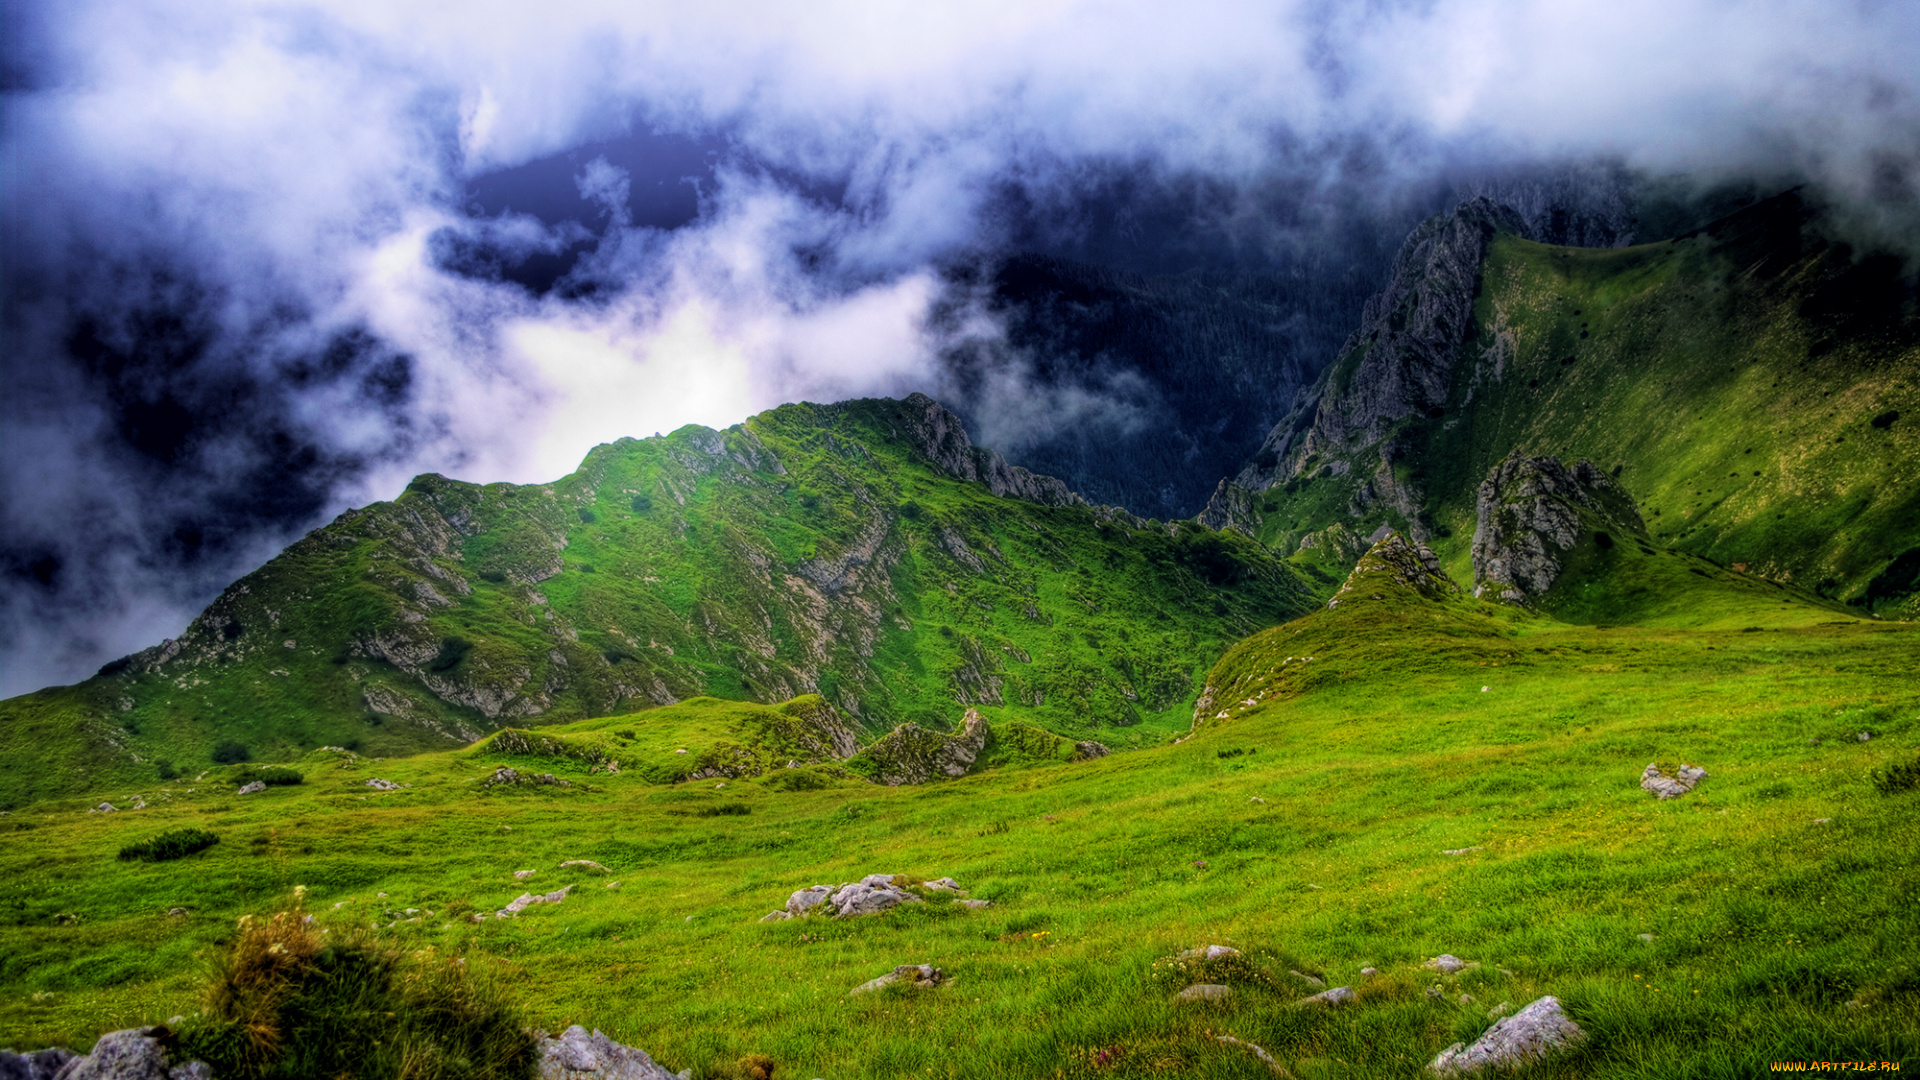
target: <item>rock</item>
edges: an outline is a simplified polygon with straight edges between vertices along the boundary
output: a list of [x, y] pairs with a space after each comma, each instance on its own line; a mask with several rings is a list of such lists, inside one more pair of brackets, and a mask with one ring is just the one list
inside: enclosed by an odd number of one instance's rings
[[1447, 856], [1460, 856], [1473, 851], [1483, 850], [1483, 846], [1471, 846], [1458, 849], [1450, 849], [1442, 850], [1440, 853]]
[[385, 791], [398, 790], [403, 786], [398, 783], [382, 779], [377, 778], [370, 778], [365, 782], [365, 786], [372, 789]]
[[1226, 1045], [1242, 1047], [1248, 1050], [1274, 1074], [1281, 1077], [1291, 1077], [1290, 1073], [1282, 1066], [1263, 1048], [1253, 1043], [1244, 1041], [1229, 1035], [1216, 1035], [1216, 1040]]
[[79, 1057], [74, 1052], [61, 1048], [49, 1048], [24, 1054], [8, 1050], [0, 1050], [0, 1080], [53, 1080], [61, 1068]]
[[762, 917], [759, 921], [763, 923], [790, 919], [794, 917], [791, 913], [783, 909], [773, 911]]
[[1462, 1007], [1474, 1004], [1475, 1000], [1471, 995], [1463, 992], [1458, 996], [1458, 1002]]
[[1643, 933], [1638, 935], [1638, 939], [1644, 942], [1652, 942], [1656, 940], [1656, 936], [1650, 933]]
[[82, 1057], [60, 1049], [43, 1050], [29, 1055], [0, 1052], [0, 1078], [7, 1080], [123, 1080], [212, 1080], [211, 1069], [198, 1060], [171, 1066], [154, 1028], [136, 1028], [108, 1033], [100, 1038], [89, 1055]]
[[943, 877], [922, 883], [923, 887], [931, 890], [956, 893], [964, 893], [955, 880], [949, 877]]
[[578, 1025], [569, 1028], [557, 1038], [547, 1037], [539, 1041], [539, 1080], [677, 1080], [677, 1076], [639, 1049], [617, 1043], [595, 1029], [591, 1034]]
[[969, 708], [964, 715], [959, 732], [951, 735], [930, 731], [911, 722], [902, 724], [867, 748], [863, 753], [877, 764], [879, 782], [892, 786], [922, 783], [942, 777], [954, 778], [965, 775], [983, 748], [989, 732], [989, 724], [976, 710]]
[[609, 873], [608, 867], [591, 860], [568, 860], [560, 864], [560, 869], [580, 869], [598, 873]]
[[1231, 992], [1229, 987], [1219, 984], [1194, 984], [1180, 991], [1176, 996], [1178, 1001], [1189, 1002], [1223, 1000], [1229, 996]]
[[89, 810], [89, 813], [106, 813], [117, 812], [117, 808], [110, 803], [106, 802], [102, 802], [101, 804]]
[[1366, 977], [1371, 977], [1378, 974], [1377, 968], [1369, 966], [1361, 969], [1360, 974]]
[[1178, 954], [1176, 959], [1184, 961], [1201, 961], [1214, 960], [1242, 955], [1239, 950], [1229, 946], [1211, 944], [1185, 950]]
[[1331, 1006], [1349, 1003], [1355, 999], [1355, 993], [1348, 987], [1336, 987], [1300, 1000], [1300, 1004], [1317, 1004]]
[[483, 782], [487, 786], [492, 786], [516, 784], [521, 781], [521, 777], [517, 770], [507, 766], [500, 766]]
[[1870, 733], [1863, 731], [1857, 734], [1857, 741], [1864, 743], [1870, 741], [1871, 737]]
[[1102, 743], [1095, 741], [1077, 741], [1070, 760], [1077, 762], [1092, 760], [1108, 756], [1113, 752]]
[[849, 992], [849, 996], [875, 991], [896, 983], [903, 983], [925, 989], [935, 988], [945, 981], [946, 977], [941, 969], [925, 964], [898, 966], [892, 971], [867, 982]]
[[517, 880], [522, 881], [527, 880], [535, 876], [536, 871], [532, 869], [513, 871], [513, 877]]
[[1457, 1043], [1440, 1053], [1429, 1066], [1430, 1071], [1441, 1077], [1455, 1076], [1491, 1068], [1512, 1068], [1544, 1058], [1556, 1051], [1573, 1047], [1584, 1041], [1585, 1033], [1566, 1015], [1556, 997], [1546, 996], [1531, 1003], [1515, 1015], [1498, 1020], [1490, 1029], [1470, 1046]]
[[1318, 988], [1324, 988], [1326, 984], [1323, 980], [1318, 978], [1296, 970], [1290, 970], [1290, 974], [1311, 986]]
[[[878, 913], [907, 902], [918, 902], [919, 898], [890, 884], [870, 884], [866, 881], [845, 885], [832, 895], [830, 902], [840, 917], [857, 916]], [[881, 875], [870, 875], [869, 881], [874, 877], [885, 877]]]
[[961, 906], [975, 910], [986, 908], [992, 906], [990, 902], [982, 899], [969, 899], [955, 901]]
[[562, 902], [574, 886], [570, 885], [559, 890], [541, 895], [524, 893], [495, 914], [499, 918], [508, 918], [535, 904], [556, 904]]
[[1640, 783], [1642, 788], [1664, 800], [1680, 797], [1690, 792], [1708, 773], [1704, 769], [1683, 764], [1675, 775], [1670, 777], [1663, 774], [1656, 764], [1650, 763], [1643, 772]]
[[257, 780], [238, 788], [237, 795], [243, 795], [261, 792], [267, 790], [267, 785], [262, 781]]
[[1465, 962], [1450, 954], [1442, 954], [1422, 964], [1423, 969], [1434, 970], [1444, 974], [1450, 974], [1469, 968], [1476, 968], [1480, 966], [1477, 962]]
[[1570, 468], [1551, 457], [1528, 458], [1516, 452], [1495, 466], [1477, 490], [1477, 523], [1472, 548], [1476, 596], [1487, 596], [1505, 603], [1531, 606], [1550, 590], [1564, 568], [1564, 556], [1586, 535], [1601, 533], [1622, 538], [1644, 537], [1645, 526], [1630, 496], [1602, 470], [1583, 459]]
[[834, 887], [826, 885], [816, 885], [799, 890], [791, 894], [784, 909], [794, 916], [804, 915], [820, 904], [827, 901], [834, 892]]
[[188, 911], [185, 907], [171, 907], [167, 913], [168, 917], [183, 916], [188, 915]]

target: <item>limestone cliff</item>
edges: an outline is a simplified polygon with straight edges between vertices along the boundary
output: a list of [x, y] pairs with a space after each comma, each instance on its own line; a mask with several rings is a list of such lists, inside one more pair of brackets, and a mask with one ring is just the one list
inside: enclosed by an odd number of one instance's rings
[[1475, 595], [1530, 607], [1549, 591], [1564, 569], [1564, 557], [1587, 532], [1609, 537], [1644, 536], [1645, 525], [1630, 496], [1603, 471], [1584, 459], [1569, 467], [1552, 457], [1527, 457], [1516, 453], [1497, 464], [1477, 490], [1477, 526], [1472, 545]]

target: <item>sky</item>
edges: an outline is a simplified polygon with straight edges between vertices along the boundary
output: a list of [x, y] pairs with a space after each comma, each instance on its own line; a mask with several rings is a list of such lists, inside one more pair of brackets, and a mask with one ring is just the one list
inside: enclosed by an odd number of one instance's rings
[[[956, 333], [992, 337], [991, 313], [931, 320], [950, 267], [1033, 243], [1120, 236], [1145, 263], [1176, 249], [1181, 267], [1250, 266], [1310, 252], [1360, 219], [1391, 221], [1447, 184], [1558, 162], [1604, 161], [1640, 174], [1813, 183], [1839, 202], [1864, 236], [1920, 235], [1920, 6], [1899, 0], [1277, 0], [1270, 2], [667, 3], [189, 0], [15, 0], [0, 18], [0, 695], [82, 679], [103, 662], [177, 633], [222, 586], [347, 507], [395, 496], [415, 473], [535, 483], [567, 474], [593, 444], [697, 423], [721, 427], [784, 401], [949, 390], [938, 359]], [[1002, 386], [982, 425], [1012, 438], [1032, 414], [1097, 407], [1099, 386], [1037, 396]], [[1135, 208], [1186, 208], [1136, 227]]]

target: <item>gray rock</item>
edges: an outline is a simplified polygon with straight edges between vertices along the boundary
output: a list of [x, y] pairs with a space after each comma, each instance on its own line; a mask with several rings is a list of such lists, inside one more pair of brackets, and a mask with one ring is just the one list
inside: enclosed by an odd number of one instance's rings
[[1437, 971], [1443, 974], [1451, 974], [1467, 968], [1480, 966], [1477, 962], [1466, 962], [1450, 954], [1442, 954], [1422, 964], [1423, 968]]
[[1195, 961], [1214, 960], [1229, 957], [1237, 957], [1241, 955], [1239, 950], [1229, 946], [1210, 944], [1185, 950], [1176, 955], [1176, 959], [1184, 961]]
[[262, 781], [255, 780], [239, 788], [237, 792], [238, 795], [243, 795], [261, 792], [267, 790], [267, 785]]
[[992, 906], [990, 901], [979, 899], [973, 899], [969, 898], [956, 901], [960, 906], [975, 910], [986, 908]]
[[1180, 991], [1176, 996], [1177, 1000], [1184, 1002], [1223, 1000], [1232, 993], [1229, 987], [1219, 984], [1194, 984]]
[[1361, 969], [1360, 974], [1366, 977], [1371, 977], [1379, 973], [1378, 972], [1377, 968], [1369, 966]]
[[869, 884], [863, 881], [846, 885], [833, 894], [830, 901], [839, 916], [845, 917], [875, 914], [907, 902], [917, 902], [919, 898], [897, 887], [890, 885]]
[[116, 807], [107, 802], [103, 802], [96, 807], [90, 809], [88, 813], [105, 813], [118, 812]]
[[1326, 983], [1321, 979], [1296, 970], [1290, 970], [1290, 974], [1311, 986], [1318, 988], [1324, 988]]
[[1516, 452], [1492, 468], [1477, 492], [1475, 533], [1472, 548], [1476, 596], [1488, 596], [1506, 603], [1530, 606], [1550, 590], [1564, 568], [1564, 556], [1589, 532], [1617, 533], [1622, 540], [1644, 536], [1645, 525], [1630, 496], [1602, 470], [1583, 459], [1570, 468], [1551, 457], [1525, 457]]
[[0, 1050], [0, 1080], [53, 1080], [59, 1070], [79, 1056], [64, 1048], [49, 1048], [23, 1054], [8, 1050]]
[[1216, 1035], [1215, 1039], [1225, 1045], [1241, 1047], [1249, 1051], [1275, 1075], [1285, 1077], [1290, 1076], [1286, 1069], [1263, 1048], [1256, 1044], [1242, 1040], [1230, 1035]]
[[784, 910], [795, 916], [804, 915], [820, 904], [827, 901], [835, 891], [833, 886], [825, 885], [816, 885], [799, 890], [790, 895]]
[[372, 789], [385, 791], [398, 790], [402, 787], [399, 783], [382, 779], [377, 778], [370, 778], [365, 782], [365, 786]]
[[570, 885], [559, 890], [541, 895], [524, 893], [495, 914], [499, 918], [508, 918], [535, 904], [556, 904], [562, 902], [574, 886]]
[[1071, 757], [1072, 761], [1077, 762], [1093, 760], [1107, 756], [1112, 752], [1110, 748], [1097, 741], [1080, 741], [1075, 743], [1075, 750]]
[[492, 786], [518, 784], [522, 779], [518, 771], [508, 766], [500, 766], [483, 782], [487, 786]]
[[542, 1038], [539, 1043], [539, 1080], [676, 1080], [676, 1074], [659, 1064], [643, 1051], [617, 1043], [597, 1030], [590, 1033], [576, 1024], [557, 1037]]
[[849, 996], [876, 991], [897, 983], [902, 983], [925, 989], [937, 987], [947, 979], [944, 972], [936, 966], [924, 965], [902, 965], [849, 991]]
[[1456, 1076], [1492, 1068], [1511, 1068], [1542, 1059], [1558, 1051], [1575, 1047], [1585, 1040], [1585, 1034], [1564, 1012], [1556, 997], [1546, 996], [1531, 1003], [1515, 1015], [1498, 1020], [1490, 1029], [1471, 1045], [1457, 1043], [1441, 1052], [1428, 1067], [1430, 1071], [1440, 1077]]
[[1317, 1004], [1330, 1006], [1350, 1003], [1355, 999], [1355, 995], [1350, 987], [1336, 987], [1300, 1000], [1300, 1004]]
[[563, 861], [560, 865], [560, 869], [579, 869], [597, 873], [609, 873], [608, 867], [591, 860], [576, 860]]
[[[170, 1066], [166, 1053], [150, 1027], [110, 1032], [100, 1038], [89, 1055], [81, 1057], [62, 1051], [42, 1051], [32, 1057], [47, 1056], [37, 1063], [29, 1061], [27, 1068], [43, 1068], [58, 1055], [67, 1055], [57, 1072], [39, 1073], [23, 1070], [16, 1075], [39, 1080], [44, 1076], [59, 1080], [211, 1080], [211, 1071], [206, 1064], [195, 1061]], [[0, 1077], [8, 1077], [8, 1063], [0, 1056]]]
[[518, 881], [524, 881], [530, 879], [536, 875], [536, 871], [532, 869], [518, 870], [513, 872], [513, 877]]
[[950, 877], [943, 877], [921, 883], [923, 887], [936, 891], [959, 893], [964, 893], [955, 880]]
[[794, 917], [791, 913], [783, 909], [773, 911], [762, 917], [759, 921], [763, 923], [767, 922], [782, 921], [790, 919]]
[[1674, 776], [1666, 776], [1656, 764], [1650, 763], [1643, 772], [1640, 783], [1642, 788], [1664, 800], [1680, 797], [1690, 792], [1700, 781], [1708, 776], [1707, 770], [1683, 764]]

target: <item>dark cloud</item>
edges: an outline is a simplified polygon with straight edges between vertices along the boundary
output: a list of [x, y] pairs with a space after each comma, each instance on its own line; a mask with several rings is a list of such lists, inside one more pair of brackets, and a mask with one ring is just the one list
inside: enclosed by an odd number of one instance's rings
[[[358, 0], [264, 5], [156, 0], [42, 0], [0, 8], [4, 381], [0, 413], [0, 693], [80, 677], [101, 661], [177, 630], [217, 587], [344, 506], [392, 495], [417, 470], [529, 482], [564, 473], [594, 441], [697, 422], [724, 424], [784, 400], [926, 389], [959, 397], [984, 435], [1063, 467], [1159, 424], [1177, 433], [1137, 466], [1154, 499], [1181, 463], [1198, 469], [1324, 358], [1410, 221], [1464, 193], [1491, 191], [1518, 203], [1544, 235], [1608, 243], [1644, 225], [1649, 176], [1688, 172], [1701, 186], [1673, 207], [1751, 176], [1820, 186], [1862, 234], [1888, 243], [1917, 235], [1920, 11], [1905, 3], [1534, 2], [854, 5], [639, 5], [602, 0], [453, 7]], [[1204, 425], [1201, 404], [1167, 392], [1168, 351], [1098, 345], [1101, 317], [1047, 324], [1033, 314], [1055, 301], [995, 285], [1022, 252], [1125, 276], [1109, 293], [1168, 298], [1207, 280], [1274, 316], [1232, 340], [1258, 343], [1269, 381]]]

